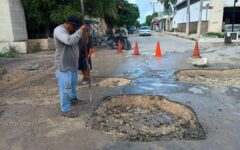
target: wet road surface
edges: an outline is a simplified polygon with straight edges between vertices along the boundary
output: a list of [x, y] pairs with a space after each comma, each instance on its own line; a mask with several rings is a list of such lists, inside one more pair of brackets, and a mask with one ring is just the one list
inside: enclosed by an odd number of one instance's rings
[[[99, 78], [103, 79], [117, 77], [127, 78], [132, 80], [130, 84], [126, 86], [108, 88], [110, 87], [93, 86], [93, 101], [89, 102], [88, 87], [79, 85], [79, 98], [85, 101], [85, 105], [79, 105], [73, 108], [79, 112], [80, 116], [75, 119], [69, 119], [59, 116], [58, 96], [58, 92], [54, 74], [54, 69], [43, 71], [33, 77], [30, 77], [26, 80], [0, 91], [0, 149], [59, 149], [68, 149], [73, 150], [78, 149], [91, 150], [102, 149], [106, 150], [125, 149], [142, 150], [140, 149], [166, 150], [170, 149], [181, 150], [191, 149], [198, 150], [206, 149], [219, 150], [238, 150], [240, 146], [239, 141], [240, 125], [240, 112], [239, 89], [235, 87], [225, 86], [218, 86], [202, 84], [184, 83], [177, 81], [174, 73], [179, 70], [186, 69], [199, 69], [185, 62], [185, 58], [190, 57], [192, 53], [193, 42], [169, 36], [163, 36], [139, 37], [136, 35], [132, 35], [129, 40], [133, 42], [138, 39], [141, 56], [132, 56], [133, 51], [124, 51], [123, 54], [117, 54], [117, 51], [102, 49], [97, 51], [93, 57], [93, 68], [92, 72], [93, 78]], [[87, 123], [95, 108], [97, 108], [102, 98], [107, 96], [122, 95], [122, 94], [151, 95], [162, 95], [173, 101], [189, 106], [195, 111], [198, 118], [207, 134], [206, 140], [178, 140], [166, 141], [144, 142], [132, 142], [125, 140], [119, 140], [101, 131], [92, 130]], [[162, 58], [157, 58], [153, 56], [156, 40], [161, 39], [162, 49], [167, 49]], [[40, 57], [44, 58], [46, 53], [35, 53]], [[54, 52], [47, 52], [48, 56], [54, 57]], [[232, 67], [228, 63], [222, 66]], [[209, 68], [217, 68], [220, 67], [216, 65]], [[16, 62], [10, 66], [17, 66]], [[49, 59], [49, 63], [53, 63]]]

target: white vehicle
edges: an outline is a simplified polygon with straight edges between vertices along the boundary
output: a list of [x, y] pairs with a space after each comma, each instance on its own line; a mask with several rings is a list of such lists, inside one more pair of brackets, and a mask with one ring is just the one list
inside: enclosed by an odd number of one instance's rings
[[139, 32], [139, 36], [143, 35], [147, 35], [151, 36], [151, 30], [149, 26], [141, 26]]

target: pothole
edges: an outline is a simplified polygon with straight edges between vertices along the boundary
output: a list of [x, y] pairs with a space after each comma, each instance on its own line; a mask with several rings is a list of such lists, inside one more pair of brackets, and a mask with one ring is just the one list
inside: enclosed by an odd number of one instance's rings
[[233, 69], [229, 70], [183, 70], [176, 72], [176, 76], [178, 81], [189, 83], [194, 83], [213, 84], [218, 85], [231, 86], [240, 87], [240, 69]]
[[127, 95], [125, 96], [120, 96], [108, 97], [104, 98], [102, 102], [96, 110], [92, 116], [92, 129], [107, 131], [110, 135], [111, 134], [117, 137], [133, 141], [148, 141], [159, 140], [182, 139], [205, 139], [206, 135], [202, 127], [199, 122], [195, 113], [188, 107], [178, 103], [170, 101], [163, 97], [159, 96], [141, 96]]
[[129, 85], [131, 82], [131, 80], [123, 78], [109, 78], [105, 79], [99, 82], [99, 85], [102, 87], [116, 87]]

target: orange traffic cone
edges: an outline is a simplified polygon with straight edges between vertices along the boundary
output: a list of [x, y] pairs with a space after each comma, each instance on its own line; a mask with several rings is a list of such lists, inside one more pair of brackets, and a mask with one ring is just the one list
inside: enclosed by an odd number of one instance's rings
[[193, 56], [195, 58], [200, 58], [201, 57], [200, 54], [199, 50], [198, 41], [196, 39], [195, 46]]
[[134, 49], [134, 55], [140, 55], [138, 47], [138, 42], [136, 41]]
[[118, 42], [118, 54], [121, 54], [122, 52], [122, 46], [120, 40]]
[[160, 44], [159, 40], [157, 43], [155, 55], [157, 57], [161, 57], [162, 56], [161, 51]]

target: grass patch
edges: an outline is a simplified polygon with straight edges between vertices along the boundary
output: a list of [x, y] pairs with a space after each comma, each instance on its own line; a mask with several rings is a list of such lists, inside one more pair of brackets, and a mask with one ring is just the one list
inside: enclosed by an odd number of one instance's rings
[[220, 32], [209, 32], [205, 34], [209, 37], [213, 37], [224, 38], [225, 34]]
[[9, 46], [9, 49], [5, 49], [5, 51], [1, 52], [0, 53], [0, 57], [15, 57], [17, 54], [16, 47], [14, 46]]

